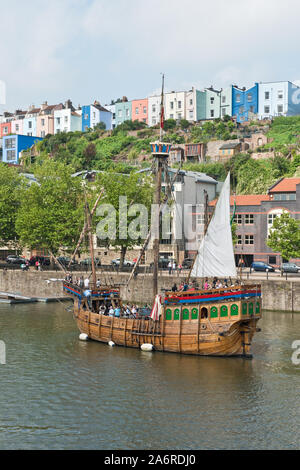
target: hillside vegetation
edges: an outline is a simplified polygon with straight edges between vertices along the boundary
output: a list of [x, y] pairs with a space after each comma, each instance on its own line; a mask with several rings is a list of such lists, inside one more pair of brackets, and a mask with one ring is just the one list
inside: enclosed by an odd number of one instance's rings
[[[223, 121], [217, 120], [191, 125], [188, 121], [182, 120], [179, 125], [172, 119], [165, 121], [165, 132], [163, 140], [175, 144], [205, 142], [212, 140], [224, 140], [233, 139], [249, 134], [254, 131], [265, 132], [272, 141], [263, 148], [275, 150], [275, 158], [256, 160], [251, 159], [251, 152], [239, 154], [227, 162], [185, 163], [183, 169], [203, 172], [220, 181], [224, 180], [227, 172], [231, 170], [232, 186], [234, 191], [240, 194], [250, 193], [255, 194], [265, 193], [268, 188], [281, 177], [300, 176], [300, 116], [287, 118], [283, 117], [276, 118], [269, 126], [262, 122], [253, 123], [246, 127], [237, 127], [235, 123], [227, 119]], [[64, 133], [46, 136], [44, 140], [36, 144], [37, 156], [34, 165], [38, 165], [50, 158], [56, 161], [69, 165], [74, 172], [84, 170], [110, 170], [129, 174], [131, 171], [151, 165], [150, 142], [159, 138], [159, 127], [148, 128], [144, 123], [127, 121], [111, 132], [104, 131], [100, 128], [84, 132]], [[26, 169], [31, 171], [33, 165], [29, 164]]]

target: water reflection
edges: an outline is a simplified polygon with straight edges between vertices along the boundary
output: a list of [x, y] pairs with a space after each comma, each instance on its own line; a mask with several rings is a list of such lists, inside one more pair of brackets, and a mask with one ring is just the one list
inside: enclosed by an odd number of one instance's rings
[[174, 449], [299, 448], [299, 366], [291, 364], [292, 342], [300, 337], [300, 316], [266, 312], [260, 326], [263, 331], [255, 336], [254, 359], [200, 358], [173, 354], [151, 353], [117, 347], [111, 348], [98, 342], [78, 342], [78, 332], [71, 314], [60, 305], [29, 304], [10, 307], [0, 306], [0, 338], [7, 343], [7, 365], [0, 367], [1, 392], [0, 399], [0, 448], [51, 449], [99, 448], [106, 449]]

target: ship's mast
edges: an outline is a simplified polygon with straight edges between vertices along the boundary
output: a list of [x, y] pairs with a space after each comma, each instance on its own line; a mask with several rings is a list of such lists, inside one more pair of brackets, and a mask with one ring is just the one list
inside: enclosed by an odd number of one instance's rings
[[[160, 207], [161, 199], [162, 174], [165, 169], [167, 172], [167, 161], [169, 153], [170, 145], [162, 142], [164, 122], [164, 73], [162, 79], [161, 105], [160, 106], [160, 141], [158, 142], [151, 143], [151, 151], [154, 158], [154, 163], [156, 184], [153, 203], [159, 208]], [[158, 292], [158, 270], [159, 252], [160, 230], [160, 210], [158, 210], [158, 219], [156, 222], [156, 228], [159, 228], [154, 231], [153, 248], [154, 265], [153, 270], [153, 296], [155, 297]]]
[[85, 203], [85, 212], [87, 228], [88, 232], [91, 261], [92, 275], [92, 280], [94, 288], [96, 287], [96, 272], [95, 265], [94, 248], [93, 244], [92, 225], [92, 221], [91, 214], [87, 200]]

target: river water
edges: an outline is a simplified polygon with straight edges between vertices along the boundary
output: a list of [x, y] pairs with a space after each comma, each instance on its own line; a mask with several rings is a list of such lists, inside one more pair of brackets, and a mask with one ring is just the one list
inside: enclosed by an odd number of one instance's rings
[[292, 342], [300, 338], [300, 314], [265, 313], [259, 324], [263, 331], [255, 336], [252, 360], [228, 358], [203, 358], [163, 353], [147, 353], [137, 350], [118, 347], [112, 348], [96, 342], [79, 342], [77, 328], [70, 312], [65, 309], [69, 304], [30, 304], [0, 307], [0, 339], [6, 342], [6, 365], [0, 365], [0, 449], [213, 449], [299, 449], [300, 401], [300, 366], [292, 363]]

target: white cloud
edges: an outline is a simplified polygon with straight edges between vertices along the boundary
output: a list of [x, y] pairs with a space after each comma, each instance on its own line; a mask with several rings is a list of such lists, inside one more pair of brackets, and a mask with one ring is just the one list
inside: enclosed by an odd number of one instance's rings
[[48, 3], [37, 0], [17, 1], [1, 4], [0, 79], [5, 80], [7, 85], [7, 106], [11, 107], [32, 102], [38, 104], [45, 99], [59, 101], [70, 97], [77, 103], [87, 102], [96, 97], [107, 100], [126, 94], [130, 98], [144, 96], [160, 86], [160, 72], [166, 72], [166, 89], [187, 89], [194, 85], [200, 88], [207, 86], [224, 87], [231, 83], [248, 86], [257, 81], [284, 80], [299, 76], [298, 51], [300, 3], [296, 0], [264, 0], [216, 0], [212, 2], [201, 0], [114, 0], [110, 3], [105, 0], [53, 0]]

